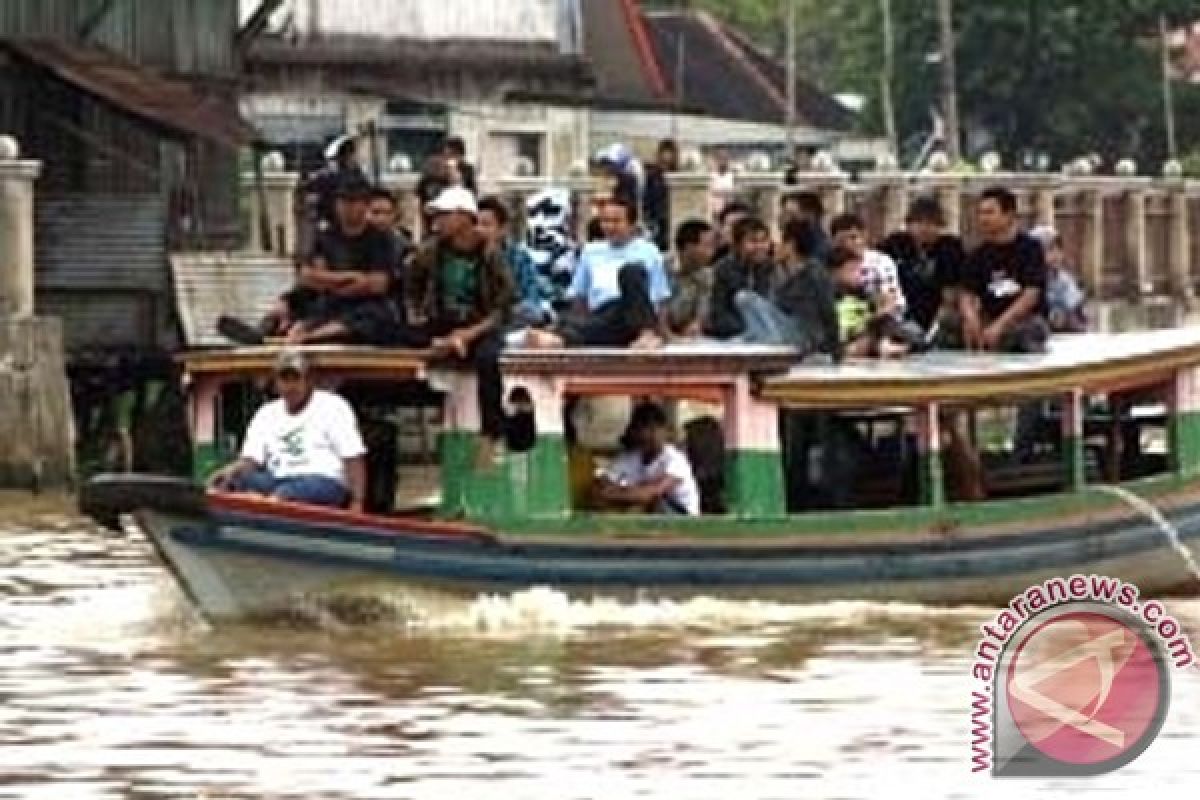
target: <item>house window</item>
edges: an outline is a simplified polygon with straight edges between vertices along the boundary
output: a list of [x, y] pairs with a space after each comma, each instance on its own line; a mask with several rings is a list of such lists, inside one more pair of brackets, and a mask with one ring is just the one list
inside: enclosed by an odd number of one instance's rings
[[544, 134], [504, 132], [489, 134], [483, 165], [488, 174], [498, 177], [504, 177], [520, 175], [542, 175], [544, 163], [543, 154]]

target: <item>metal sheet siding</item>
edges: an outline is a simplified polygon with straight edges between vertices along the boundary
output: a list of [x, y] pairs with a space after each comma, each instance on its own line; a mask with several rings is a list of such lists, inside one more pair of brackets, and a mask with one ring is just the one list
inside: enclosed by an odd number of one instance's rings
[[[214, 77], [232, 77], [236, 70], [233, 40], [237, 24], [237, 0], [117, 0], [103, 17], [86, 43], [105, 46], [140, 63], [180, 74]], [[102, 5], [105, 0], [0, 0], [0, 37], [42, 37], [77, 40], [81, 27]]]
[[67, 348], [72, 352], [132, 347], [153, 349], [171, 346], [173, 325], [169, 316], [170, 300], [165, 244], [166, 203], [158, 194], [87, 195], [40, 197], [36, 205], [35, 261], [37, 270], [37, 304], [46, 313], [62, 317]]
[[38, 288], [84, 292], [120, 290], [164, 293], [168, 287], [165, 248], [166, 226], [166, 204], [158, 194], [87, 195], [56, 195], [39, 199], [36, 206], [35, 254]]

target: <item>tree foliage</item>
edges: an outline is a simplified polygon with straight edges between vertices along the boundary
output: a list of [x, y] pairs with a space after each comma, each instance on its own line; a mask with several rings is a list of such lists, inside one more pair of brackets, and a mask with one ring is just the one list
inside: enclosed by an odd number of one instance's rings
[[[1011, 165], [1035, 153], [1046, 153], [1055, 163], [1094, 151], [1109, 160], [1133, 155], [1146, 167], [1161, 163], [1166, 151], [1158, 33], [1160, 14], [1174, 24], [1200, 20], [1200, 6], [1189, 0], [955, 0], [955, 21], [960, 109], [966, 127], [977, 134], [968, 138], [968, 155], [994, 146]], [[868, 101], [863, 124], [868, 133], [882, 132], [880, 77], [883, 56], [881, 6], [878, 0], [798, 0], [798, 51], [802, 73], [830, 91], [862, 93]], [[930, 110], [938, 106], [939, 85], [936, 4], [928, 0], [891, 0], [897, 62], [892, 85], [901, 140], [918, 141], [931, 127]], [[769, 49], [783, 53], [787, 0], [692, 0], [685, 5], [704, 9], [748, 31]], [[1177, 81], [1174, 85], [1181, 149], [1200, 136], [1200, 88]], [[656, 5], [679, 8], [679, 0], [667, 0]]]

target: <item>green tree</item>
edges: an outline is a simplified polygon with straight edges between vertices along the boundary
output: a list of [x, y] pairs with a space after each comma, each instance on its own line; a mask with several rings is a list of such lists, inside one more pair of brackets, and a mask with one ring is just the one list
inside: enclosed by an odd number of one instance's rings
[[[1192, 22], [1200, 13], [1195, 0], [961, 0], [955, 3], [960, 111], [966, 128], [989, 133], [1008, 164], [1019, 164], [1023, 153], [1048, 153], [1056, 164], [1083, 153], [1098, 152], [1108, 160], [1131, 155], [1149, 169], [1166, 156], [1157, 33], [1160, 14], [1174, 23]], [[860, 93], [869, 99], [863, 119], [864, 133], [882, 132], [879, 76], [883, 54], [879, 3], [868, 0], [799, 0], [799, 55], [802, 74], [830, 91]], [[892, 0], [896, 61], [893, 91], [901, 140], [918, 141], [930, 128], [930, 110], [938, 106], [937, 28], [934, 3], [929, 0]], [[785, 0], [691, 0], [687, 6], [704, 9], [748, 31], [770, 50], [783, 53]], [[1178, 83], [1175, 91], [1180, 142], [1200, 137], [1200, 88]], [[658, 6], [680, 7], [681, 2], [666, 0]]]

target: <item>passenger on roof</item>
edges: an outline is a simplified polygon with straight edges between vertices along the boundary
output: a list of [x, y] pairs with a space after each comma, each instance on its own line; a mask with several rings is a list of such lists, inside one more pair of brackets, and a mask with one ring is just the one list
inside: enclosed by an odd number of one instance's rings
[[357, 138], [351, 135], [343, 135], [337, 137], [329, 143], [324, 154], [328, 164], [309, 178], [300, 190], [309, 213], [307, 217], [315, 233], [331, 228], [336, 222], [336, 203], [339, 187], [350, 177], [364, 182], [368, 180], [361, 166]]
[[1086, 308], [1086, 295], [1073, 271], [1068, 264], [1060, 235], [1053, 226], [1043, 225], [1030, 230], [1030, 235], [1042, 245], [1047, 267], [1046, 301], [1048, 325], [1054, 333], [1082, 333], [1088, 331], [1088, 318]]
[[1016, 197], [1009, 189], [994, 187], [983, 191], [977, 212], [977, 226], [983, 241], [969, 255], [963, 268], [962, 285], [956, 314], [948, 318], [939, 335], [939, 345], [946, 348], [1011, 352], [1042, 352], [1045, 348], [1049, 332], [1045, 318], [1047, 279], [1047, 267], [1042, 247], [1037, 241], [1021, 230], [1018, 222]]
[[816, 239], [812, 255], [823, 263], [827, 258], [832, 246], [825, 224], [825, 216], [824, 205], [820, 195], [816, 191], [805, 190], [787, 192], [780, 201], [780, 227], [784, 227], [791, 220], [798, 220], [808, 222], [813, 225], [816, 232]]
[[638, 213], [637, 204], [619, 196], [604, 204], [600, 219], [606, 239], [587, 244], [581, 253], [568, 294], [574, 305], [574, 311], [551, 330], [530, 330], [523, 341], [526, 347], [545, 349], [565, 347], [628, 347], [646, 349], [661, 347], [665, 340], [665, 327], [659, 319], [659, 310], [671, 294], [662, 256], [653, 243], [639, 234], [637, 229]]
[[879, 306], [880, 294], [871, 292], [867, 288], [862, 256], [852, 249], [836, 246], [829, 256], [828, 267], [834, 290], [836, 314], [843, 351], [848, 357], [897, 357], [907, 354], [911, 348], [909, 332], [894, 315], [894, 306]]
[[653, 403], [642, 403], [635, 408], [622, 441], [623, 452], [595, 479], [594, 492], [604, 507], [648, 513], [695, 516], [700, 514], [700, 493], [690, 464], [683, 452], [668, 442], [668, 419], [662, 407]]
[[923, 196], [915, 199], [907, 212], [905, 229], [891, 233], [879, 248], [894, 260], [898, 269], [900, 284], [909, 308], [909, 318], [925, 332], [932, 332], [943, 311], [952, 311], [957, 301], [957, 290], [965, 256], [962, 241], [958, 236], [946, 232], [945, 216], [937, 197]]
[[716, 265], [713, 289], [708, 315], [704, 328], [706, 335], [719, 339], [732, 339], [744, 333], [745, 325], [736, 303], [738, 292], [750, 290], [764, 297], [771, 297], [776, 266], [772, 263], [772, 244], [769, 231], [765, 223], [757, 217], [745, 217], [733, 227], [733, 250]]
[[834, 289], [826, 267], [815, 255], [821, 241], [819, 230], [810, 221], [793, 218], [786, 221], [779, 250], [779, 259], [769, 298], [748, 289], [740, 291], [734, 300], [745, 325], [745, 332], [741, 339], [747, 343], [794, 347], [802, 357], [820, 353], [840, 361], [842, 351]]
[[697, 338], [703, 335], [703, 325], [708, 313], [715, 273], [713, 265], [716, 247], [716, 232], [710, 224], [702, 220], [694, 219], [683, 222], [678, 228], [675, 235], [675, 255], [673, 267], [669, 272], [673, 290], [665, 308], [668, 329], [671, 335], [680, 338]]
[[353, 410], [347, 402], [332, 392], [315, 389], [307, 360], [300, 351], [284, 349], [276, 359], [273, 381], [279, 398], [261, 407], [254, 416], [247, 431], [239, 459], [214, 473], [208, 482], [211, 487], [228, 491], [251, 493], [287, 501], [363, 511], [366, 491], [365, 449]]
[[510, 269], [499, 252], [490, 247], [477, 228], [479, 212], [473, 195], [463, 187], [444, 190], [426, 209], [431, 218], [435, 236], [423, 244], [406, 268], [404, 291], [406, 323], [400, 342], [408, 346], [431, 347], [435, 356], [469, 361], [477, 372], [477, 396], [483, 440], [478, 463], [485, 467], [496, 454], [496, 446], [505, 434], [502, 378], [498, 361], [504, 345], [503, 328], [509, 318], [515, 295]]
[[371, 226], [368, 217], [372, 186], [352, 173], [346, 177], [337, 189], [336, 220], [331, 227], [319, 233], [311, 253], [297, 271], [297, 286], [282, 296], [257, 330], [233, 318], [223, 316], [218, 323], [219, 330], [228, 337], [243, 344], [261, 344], [265, 337], [284, 337], [290, 343], [332, 343], [386, 345], [392, 342], [399, 320], [398, 310], [389, 295], [396, 265], [395, 243], [393, 237]]
[[744, 219], [752, 215], [752, 209], [742, 201], [734, 200], [722, 208], [714, 217], [717, 227], [718, 241], [714, 261], [719, 262], [724, 260], [733, 252], [734, 244], [734, 232], [738, 224]]
[[507, 205], [497, 196], [486, 196], [479, 201], [478, 229], [491, 253], [502, 259], [510, 269], [516, 294], [511, 321], [514, 326], [534, 326], [544, 323], [550, 316], [550, 298], [543, 298], [537, 271], [527, 246], [510, 236], [511, 213]]

